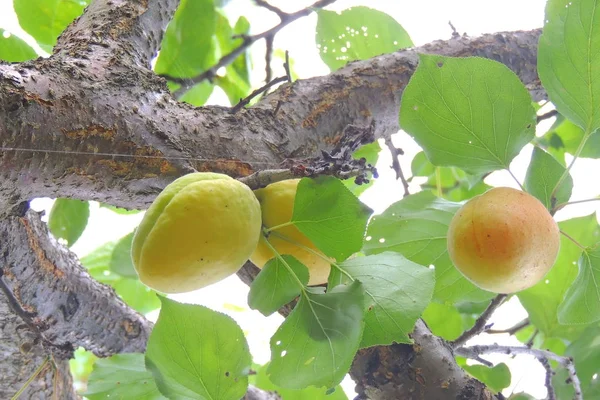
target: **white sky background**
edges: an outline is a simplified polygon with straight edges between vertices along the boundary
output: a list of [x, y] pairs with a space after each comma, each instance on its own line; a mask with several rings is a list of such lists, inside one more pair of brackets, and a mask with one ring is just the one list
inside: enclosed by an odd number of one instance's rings
[[[447, 21], [452, 22], [459, 32], [474, 36], [484, 33], [534, 29], [542, 26], [545, 2], [541, 0], [425, 0], [418, 1], [382, 0], [339, 0], [328, 9], [341, 10], [356, 5], [365, 5], [386, 12], [403, 25], [417, 46], [439, 39], [448, 39], [452, 33]], [[248, 288], [235, 276], [199, 291], [171, 297], [180, 301], [201, 304], [232, 315], [245, 331], [256, 362], [261, 363], [268, 361], [270, 354], [268, 341], [282, 320], [278, 315], [266, 318], [257, 312], [249, 310], [246, 301]], [[312, 15], [296, 22], [285, 28], [276, 36], [275, 49], [289, 50], [297, 73], [303, 78], [330, 73], [319, 57], [314, 40], [316, 16]], [[94, 203], [87, 231], [72, 248], [80, 257], [106, 242], [117, 239], [132, 231], [143, 215], [119, 216], [106, 209], [101, 209]], [[543, 385], [544, 371], [537, 361], [523, 355], [513, 359], [503, 356], [488, 356], [491, 362], [507, 362], [512, 372], [512, 384], [504, 393], [525, 391], [538, 398], [545, 398], [546, 391]], [[402, 198], [402, 185], [394, 180], [394, 173], [389, 168], [392, 157], [384, 150], [377, 165], [381, 176], [361, 198], [378, 213]], [[592, 171], [600, 171], [600, 160], [579, 159], [572, 171], [575, 186], [571, 200], [587, 199], [600, 194], [600, 182]], [[263, 9], [253, 6], [251, 0], [231, 0], [226, 10], [232, 21], [244, 14], [251, 22], [254, 33], [268, 29], [278, 22], [277, 16]], [[516, 298], [499, 308], [492, 319], [497, 329], [508, 328], [527, 316]], [[27, 40], [27, 35], [20, 30], [12, 9], [12, 0], [0, 0], [0, 27]], [[405, 174], [410, 176], [410, 161], [419, 148], [407, 135], [400, 133], [394, 137], [395, 144], [407, 153], [400, 161]], [[600, 201], [567, 207], [557, 214], [557, 219], [561, 220], [589, 214], [594, 211], [600, 211]], [[255, 87], [261, 86], [264, 76], [264, 43], [258, 42], [253, 49]], [[529, 144], [514, 161], [511, 168], [519, 180], [523, 182], [532, 148]], [[485, 180], [489, 185], [518, 187], [508, 172], [494, 172]], [[312, 4], [314, 0], [270, 0], [271, 4], [291, 12]], [[505, 335], [483, 335], [471, 343], [498, 343], [518, 345], [518, 341]], [[208, 103], [229, 105], [226, 96], [217, 88]], [[41, 199], [34, 202], [34, 208], [50, 210], [52, 203], [51, 199]], [[281, 61], [274, 59], [275, 77], [282, 73]], [[347, 379], [343, 385], [353, 399], [353, 383]], [[552, 121], [538, 127], [538, 135], [542, 135]], [[410, 186], [413, 193], [419, 190], [417, 181]], [[157, 313], [149, 316], [155, 319]]]

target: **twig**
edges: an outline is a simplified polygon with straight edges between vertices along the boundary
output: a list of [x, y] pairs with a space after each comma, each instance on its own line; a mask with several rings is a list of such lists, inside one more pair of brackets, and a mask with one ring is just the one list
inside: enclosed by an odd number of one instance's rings
[[265, 62], [266, 66], [265, 67], [265, 71], [266, 75], [265, 82], [269, 83], [272, 79], [272, 70], [271, 66], [273, 51], [273, 47], [274, 37], [275, 36], [271, 35], [265, 38], [266, 45]]
[[486, 325], [489, 319], [493, 313], [502, 303], [506, 299], [507, 295], [505, 294], [499, 294], [492, 300], [486, 309], [479, 317], [472, 328], [464, 332], [455, 341], [451, 342], [451, 346], [455, 349], [464, 345], [467, 341], [476, 336], [482, 332], [486, 329]]
[[286, 50], [285, 52], [285, 56], [284, 69], [286, 73], [287, 78], [290, 83], [292, 82], [292, 78], [291, 74], [289, 56], [289, 51]]
[[[187, 78], [165, 77], [173, 82], [182, 86], [173, 93], [174, 97], [179, 98], [192, 87], [201, 82], [207, 79], [212, 79], [220, 68], [230, 64], [250, 46], [259, 40], [276, 34], [284, 27], [298, 19], [306, 16], [310, 14], [316, 9], [322, 8], [335, 2], [337, 0], [319, 0], [310, 6], [294, 13], [285, 13], [280, 10], [278, 14], [281, 20], [279, 24], [268, 30], [258, 34], [250, 36], [242, 36], [243, 40], [241, 44], [229, 53], [225, 55], [213, 66], [195, 77]], [[277, 13], [276, 8], [269, 5], [269, 10]], [[263, 1], [261, 5], [268, 4]]]
[[272, 5], [266, 1], [262, 0], [254, 0], [257, 5], [262, 7], [278, 15], [278, 16], [282, 21], [286, 16], [290, 15], [289, 14], [276, 7]]
[[460, 37], [460, 35], [450, 20], [448, 23], [450, 27], [452, 30], [452, 38], [456, 38]]
[[399, 157], [404, 154], [403, 150], [395, 147], [390, 137], [385, 138], [385, 142], [391, 153], [392, 157], [392, 168], [396, 173], [396, 180], [400, 179], [402, 183], [404, 190], [404, 198], [410, 195], [409, 189], [409, 185], [404, 175], [399, 162]]
[[558, 113], [558, 111], [556, 110], [552, 110], [548, 112], [537, 116], [537, 123], [539, 123], [544, 120], [551, 118], [557, 115]]
[[530, 323], [529, 318], [527, 318], [522, 321], [516, 324], [512, 327], [507, 329], [498, 330], [490, 329], [486, 331], [486, 333], [491, 334], [507, 334], [512, 335], [530, 325]]
[[556, 400], [556, 395], [554, 389], [552, 385], [552, 377], [554, 376], [554, 372], [547, 358], [543, 357], [538, 357], [539, 362], [540, 362], [546, 371], [546, 375], [545, 384], [547, 391], [547, 400]]
[[593, 198], [581, 200], [577, 200], [563, 203], [556, 205], [552, 211], [552, 214], [555, 213], [566, 206], [583, 203], [596, 201], [600, 201], [600, 196], [598, 196]]
[[529, 347], [530, 348], [532, 347], [535, 339], [539, 333], [539, 331], [540, 330], [536, 329], [535, 330], [531, 336], [525, 344], [525, 346]]
[[253, 91], [250, 95], [245, 98], [240, 100], [230, 111], [232, 113], [236, 113], [250, 102], [253, 98], [266, 91], [273, 86], [279, 83], [287, 81], [289, 79], [285, 76], [276, 78], [260, 88]]
[[528, 347], [512, 346], [488, 345], [477, 345], [475, 346], [455, 348], [455, 354], [461, 356], [473, 359], [483, 354], [500, 353], [510, 355], [516, 355], [523, 354], [532, 356], [540, 360], [541, 358], [555, 361], [567, 369], [570, 379], [575, 391], [575, 400], [583, 400], [580, 379], [579, 381], [572, 358], [564, 357], [558, 355], [547, 350], [537, 349], [533, 349]]
[[586, 251], [586, 247], [581, 244], [575, 239], [571, 236], [562, 230], [560, 230], [560, 233], [572, 242], [577, 246], [584, 251]]

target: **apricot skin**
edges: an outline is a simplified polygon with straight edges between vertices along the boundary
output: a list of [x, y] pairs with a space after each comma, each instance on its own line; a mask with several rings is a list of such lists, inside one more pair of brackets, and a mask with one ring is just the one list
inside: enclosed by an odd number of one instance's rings
[[[274, 230], [275, 234], [269, 235], [269, 243], [281, 254], [292, 255], [308, 268], [310, 277], [308, 285], [316, 285], [326, 283], [330, 272], [330, 263], [324, 258], [297, 245], [294, 242], [310, 249], [317, 253], [322, 254], [310, 240], [294, 226], [290, 225]], [[289, 222], [292, 217], [295, 197], [300, 179], [293, 179], [276, 182], [254, 192], [261, 205], [263, 227], [269, 228]], [[267, 244], [262, 234], [258, 244], [250, 259], [258, 268], [262, 268], [267, 262], [275, 256]], [[281, 238], [283, 236], [289, 240]]]
[[498, 293], [514, 293], [528, 288], [539, 282], [553, 266], [558, 254], [560, 243], [559, 227], [541, 202], [529, 194], [516, 189], [499, 187], [471, 199], [455, 214], [449, 226], [447, 241], [449, 255], [456, 268], [468, 279], [482, 289]]

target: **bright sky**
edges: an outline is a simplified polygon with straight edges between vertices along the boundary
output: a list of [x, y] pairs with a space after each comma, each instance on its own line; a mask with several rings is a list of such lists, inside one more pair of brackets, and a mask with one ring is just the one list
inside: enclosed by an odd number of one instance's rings
[[[341, 10], [354, 5], [365, 5], [387, 12], [403, 25], [417, 46], [439, 39], [448, 39], [452, 33], [447, 21], [452, 22], [459, 32], [474, 36], [483, 33], [541, 28], [545, 2], [541, 0], [452, 0], [391, 1], [387, 0], [339, 0], [330, 9]], [[171, 297], [177, 300], [201, 304], [232, 315], [245, 331], [256, 362], [261, 363], [268, 361], [270, 355], [268, 340], [282, 320], [278, 315], [266, 318], [257, 312], [249, 310], [246, 303], [247, 287], [234, 276], [224, 281], [196, 292]], [[289, 51], [299, 75], [304, 78], [328, 73], [328, 69], [320, 60], [314, 41], [316, 19], [314, 15], [298, 21], [282, 30], [276, 37], [275, 47]], [[129, 233], [140, 221], [141, 215], [119, 216], [94, 204], [88, 228], [72, 249], [81, 256], [108, 241], [114, 240]], [[526, 391], [538, 398], [545, 398], [544, 371], [537, 361], [521, 356], [511, 359], [501, 356], [489, 356], [489, 361], [508, 363], [512, 372], [512, 385], [503, 393], [508, 395], [513, 391]], [[381, 176], [361, 198], [377, 212], [381, 212], [392, 203], [402, 198], [402, 188], [389, 168], [391, 157], [383, 150], [378, 166]], [[600, 160], [579, 159], [572, 171], [575, 184], [572, 200], [592, 198], [600, 193], [600, 182], [591, 171], [600, 171]], [[265, 30], [279, 22], [275, 15], [263, 9], [251, 6], [250, 0], [231, 0], [226, 10], [232, 20], [243, 14], [251, 21], [254, 33]], [[527, 315], [515, 298], [499, 309], [492, 320], [497, 329], [507, 328], [522, 320]], [[26, 39], [26, 35], [19, 28], [8, 0], [0, 0], [0, 27]], [[410, 175], [410, 161], [419, 148], [407, 135], [400, 133], [393, 138], [396, 145], [407, 153], [401, 160], [402, 169]], [[562, 220], [599, 211], [598, 202], [569, 207], [558, 213], [557, 218]], [[253, 50], [256, 86], [260, 85], [264, 77], [264, 43], [258, 43]], [[523, 182], [532, 148], [528, 145], [512, 164], [511, 168], [519, 180]], [[272, 4], [286, 11], [294, 11], [311, 4], [314, 0], [270, 0]], [[486, 179], [487, 183], [496, 186], [518, 187], [506, 172], [495, 172]], [[518, 341], [505, 335], [483, 335], [472, 343], [494, 343], [520, 345]], [[222, 92], [216, 91], [209, 103], [228, 105], [226, 98]], [[51, 199], [42, 199], [34, 202], [34, 208], [50, 211]], [[348, 379], [343, 385], [353, 399], [353, 384]], [[418, 192], [418, 185], [412, 184], [411, 191]], [[542, 126], [537, 135], [545, 133]]]

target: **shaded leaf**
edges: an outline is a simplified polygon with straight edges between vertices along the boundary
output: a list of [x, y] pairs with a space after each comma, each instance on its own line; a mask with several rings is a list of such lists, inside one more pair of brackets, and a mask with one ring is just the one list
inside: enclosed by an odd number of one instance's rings
[[[532, 156], [531, 161], [526, 174], [524, 185], [526, 190], [532, 195], [542, 202], [547, 209], [551, 210], [558, 204], [565, 203], [570, 199], [573, 187], [573, 180], [569, 173], [562, 181], [558, 190], [554, 191], [566, 168], [559, 163], [554, 157], [535, 146]], [[552, 197], [553, 192], [555, 194], [553, 199]]]
[[536, 118], [529, 93], [516, 75], [506, 66], [498, 62], [481, 58], [453, 58], [421, 54], [419, 65], [402, 95], [400, 114], [400, 126], [413, 137], [424, 150], [429, 160], [436, 166], [452, 166], [459, 167], [470, 173], [479, 174], [506, 168], [523, 147], [534, 138]]
[[332, 388], [339, 384], [349, 369], [362, 337], [364, 310], [364, 290], [358, 281], [349, 286], [340, 285], [325, 294], [308, 293], [302, 296], [298, 304], [271, 339], [271, 363], [266, 371], [273, 384], [290, 389], [300, 389], [310, 386]]
[[481, 365], [466, 365], [462, 367], [470, 374], [482, 382], [495, 393], [499, 392], [510, 385], [511, 381], [511, 374], [507, 364], [501, 363], [491, 368]]
[[20, 62], [34, 59], [37, 57], [37, 53], [25, 41], [5, 30], [0, 27], [0, 60], [11, 62]]
[[455, 307], [434, 302], [431, 302], [425, 310], [422, 317], [434, 335], [441, 337], [446, 340], [451, 341], [456, 339], [463, 333], [463, 321], [461, 315]]
[[110, 267], [111, 271], [115, 272], [120, 275], [127, 278], [138, 279], [138, 275], [133, 265], [131, 257], [131, 251], [133, 236], [133, 232], [132, 232], [118, 240], [114, 248], [111, 256]]
[[248, 298], [248, 303], [250, 308], [258, 310], [264, 315], [267, 316], [275, 312], [281, 307], [291, 301], [301, 293], [302, 288], [297, 280], [299, 280], [302, 285], [307, 286], [309, 279], [309, 271], [303, 264], [294, 257], [290, 255], [282, 255], [281, 259], [277, 257], [269, 260], [255, 279], [250, 287]]

